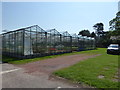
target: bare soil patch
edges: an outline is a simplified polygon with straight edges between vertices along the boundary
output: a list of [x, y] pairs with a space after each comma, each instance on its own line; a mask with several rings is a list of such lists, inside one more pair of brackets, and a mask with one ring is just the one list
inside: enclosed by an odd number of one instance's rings
[[102, 79], [102, 78], [106, 77], [103, 75], [99, 75], [98, 78]]
[[22, 65], [16, 65], [23, 68], [26, 70], [26, 73], [33, 73], [38, 72], [43, 73], [50, 74], [54, 71], [59, 69], [67, 67], [77, 63], [77, 62], [88, 59], [88, 58], [92, 58], [100, 55], [101, 54], [92, 55], [82, 54], [78, 54], [80, 55], [75, 55], [65, 56], [55, 57], [57, 58], [48, 59], [40, 61], [33, 62]]
[[92, 88], [94, 87], [90, 87], [90, 86], [78, 83], [69, 81], [69, 80], [59, 78], [59, 77], [52, 75], [52, 71], [53, 72], [56, 70], [63, 68], [68, 67], [77, 63], [80, 61], [85, 60], [89, 58], [93, 58], [94, 57], [102, 55], [100, 54], [92, 55], [84, 54], [80, 54], [78, 55], [62, 56], [54, 58], [44, 60], [40, 61], [33, 62], [21, 65], [16, 65], [19, 67], [23, 68], [25, 72], [23, 72], [31, 75], [34, 75], [39, 77], [39, 78], [43, 77], [42, 79], [46, 81], [43, 83], [53, 82], [57, 82], [55, 83], [59, 82], [60, 84], [60, 82], [64, 84], [65, 86], [67, 85], [77, 88]]

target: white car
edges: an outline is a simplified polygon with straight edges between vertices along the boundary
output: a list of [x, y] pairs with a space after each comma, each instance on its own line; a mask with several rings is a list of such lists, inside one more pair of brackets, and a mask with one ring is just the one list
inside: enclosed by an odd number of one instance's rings
[[117, 44], [110, 44], [107, 49], [107, 54], [111, 54], [109, 53], [114, 54], [120, 54], [120, 46]]

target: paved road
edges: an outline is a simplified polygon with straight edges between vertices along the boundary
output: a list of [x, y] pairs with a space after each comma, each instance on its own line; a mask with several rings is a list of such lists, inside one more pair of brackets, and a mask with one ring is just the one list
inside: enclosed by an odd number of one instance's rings
[[25, 74], [25, 70], [23, 68], [19, 68], [14, 66], [11, 64], [2, 64], [2, 72], [0, 74], [2, 74], [2, 87], [5, 88], [55, 88], [59, 87], [66, 88], [73, 88], [74, 86], [58, 80], [53, 80], [49, 79], [49, 76], [43, 73], [40, 74], [39, 72], [39, 75], [34, 75], [26, 73]]

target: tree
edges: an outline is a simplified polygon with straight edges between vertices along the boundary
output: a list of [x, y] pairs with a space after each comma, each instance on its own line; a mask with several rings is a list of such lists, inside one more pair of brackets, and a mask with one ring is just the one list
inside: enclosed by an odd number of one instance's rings
[[120, 10], [118, 13], [117, 11], [116, 17], [112, 19], [109, 23], [110, 27], [110, 33], [109, 31], [110, 37], [111, 40], [112, 38], [112, 43], [115, 43], [120, 44]]
[[119, 35], [120, 35], [120, 10], [116, 15], [116, 17], [112, 19], [109, 23], [110, 27], [110, 30], [114, 31], [112, 33], [112, 35], [116, 36]]
[[93, 27], [95, 30], [96, 38], [95, 36], [96, 45], [97, 47], [101, 47], [101, 42], [103, 38], [104, 33], [103, 29], [104, 31], [104, 24], [102, 23], [96, 23]]
[[103, 29], [104, 31], [104, 24], [102, 23], [97, 23], [92, 27], [94, 28], [97, 35], [99, 36], [103, 34], [104, 33]]
[[89, 30], [84, 30], [80, 31], [78, 35], [87, 36], [88, 36], [89, 38], [90, 34]]
[[93, 31], [91, 34], [91, 37], [96, 37], [96, 35]]
[[116, 15], [116, 17], [112, 19], [109, 23], [110, 27], [110, 30], [120, 30], [120, 10]]

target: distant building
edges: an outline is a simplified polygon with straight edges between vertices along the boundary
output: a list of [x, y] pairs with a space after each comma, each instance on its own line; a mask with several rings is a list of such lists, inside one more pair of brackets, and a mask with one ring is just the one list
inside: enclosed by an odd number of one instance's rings
[[110, 39], [113, 40], [120, 40], [120, 36], [111, 36]]

